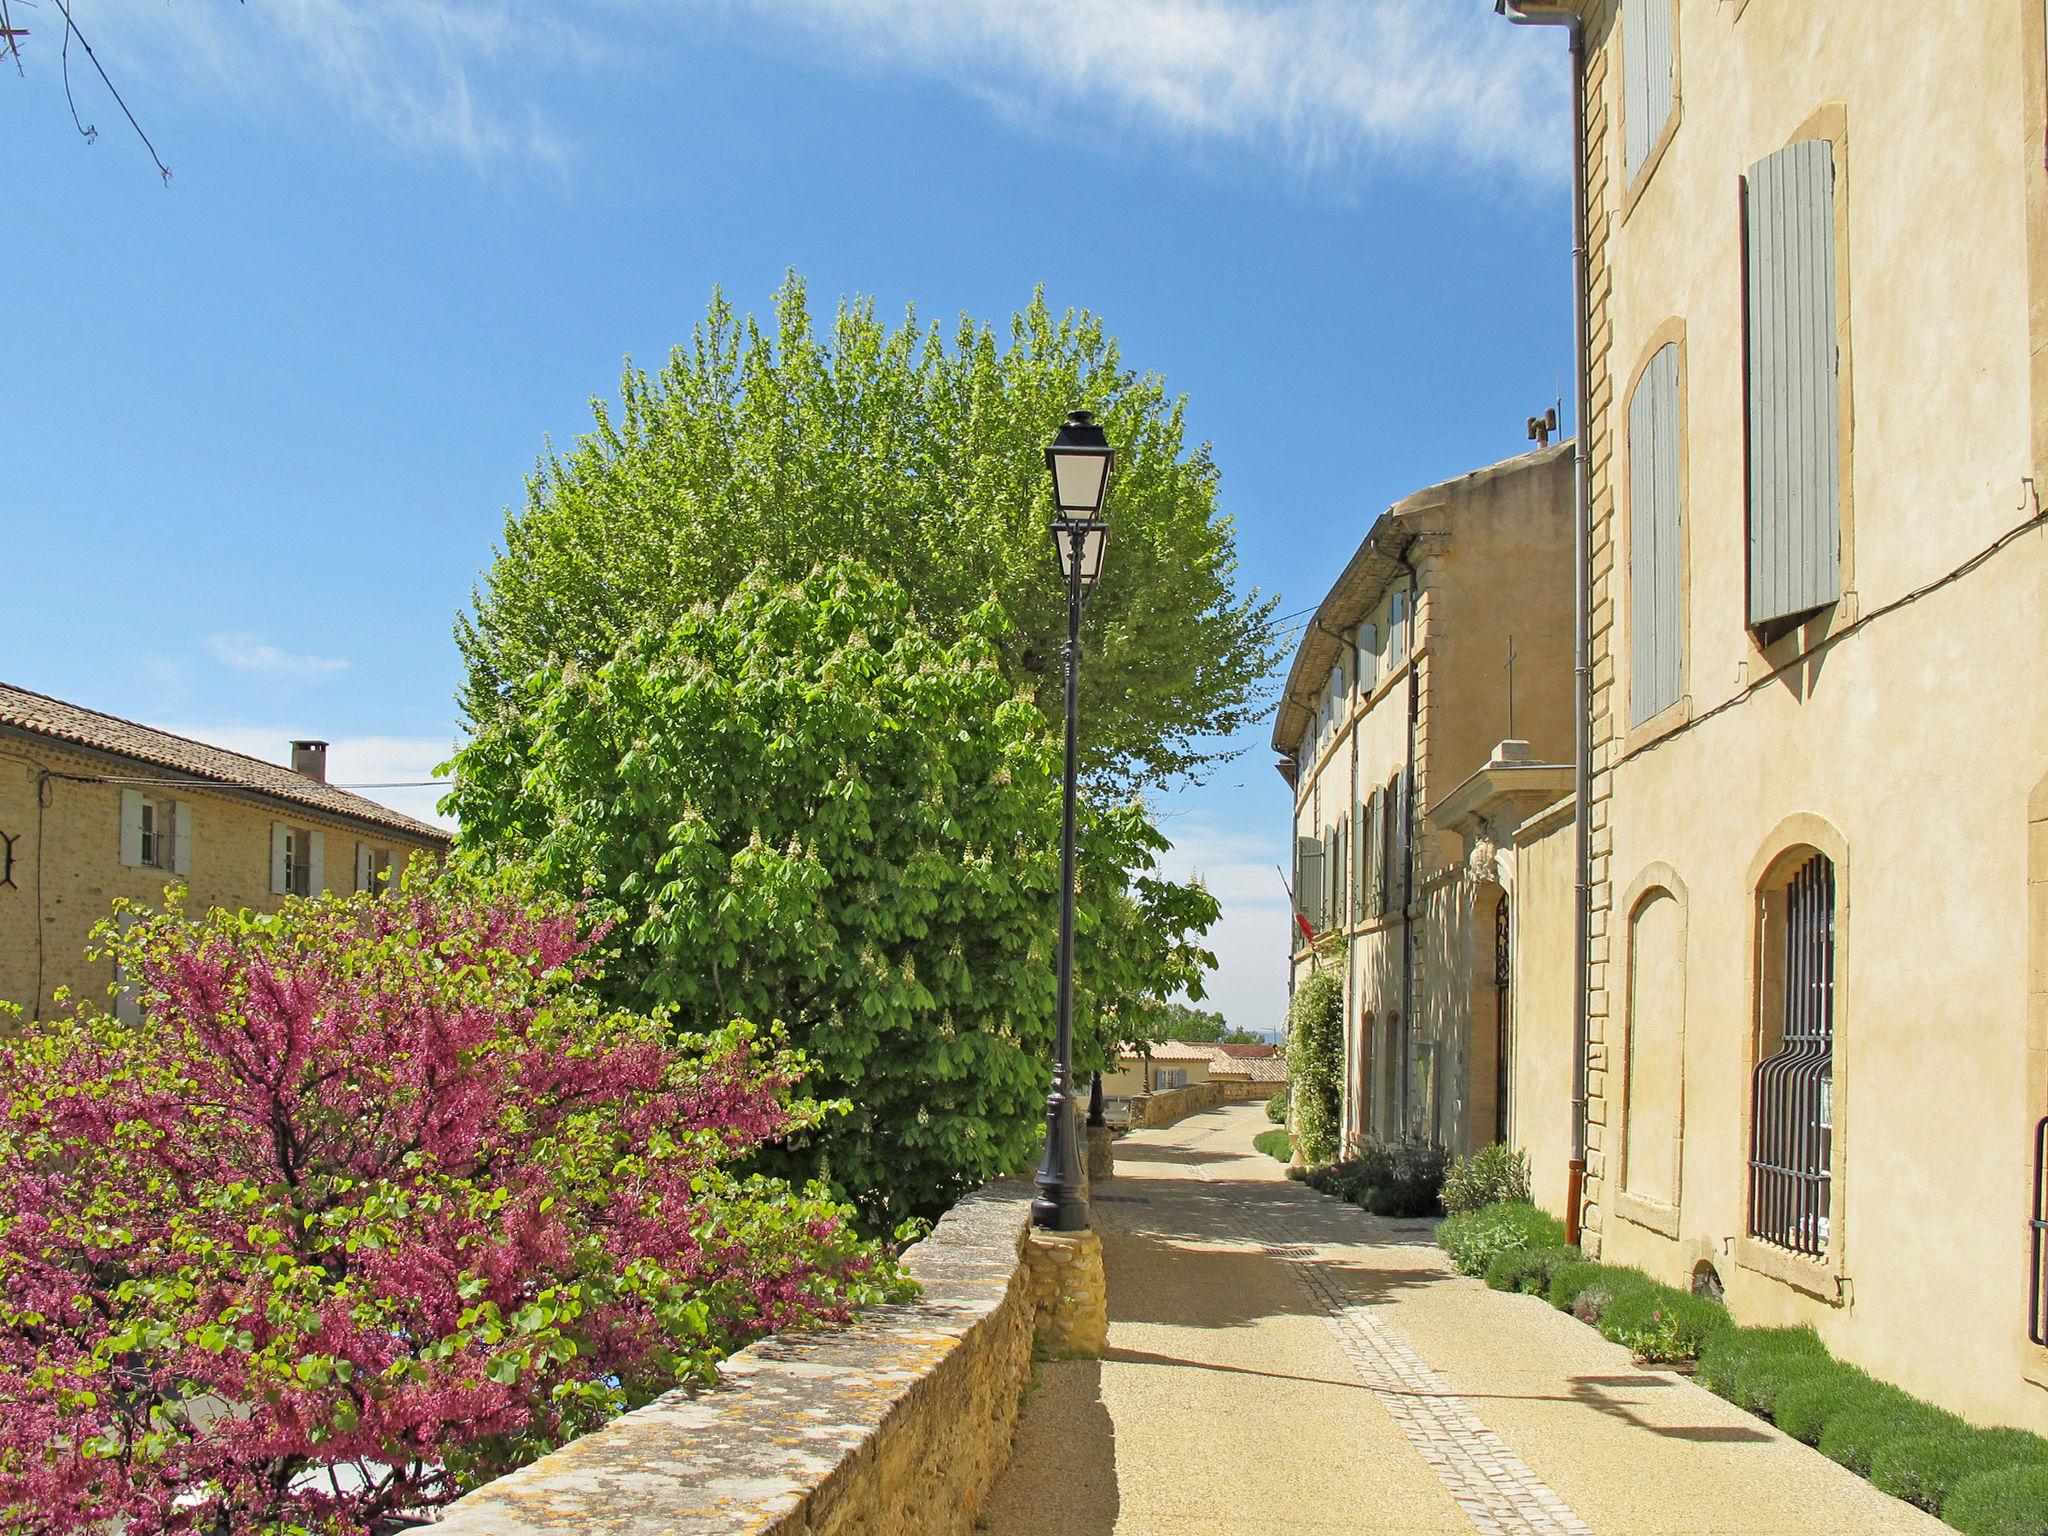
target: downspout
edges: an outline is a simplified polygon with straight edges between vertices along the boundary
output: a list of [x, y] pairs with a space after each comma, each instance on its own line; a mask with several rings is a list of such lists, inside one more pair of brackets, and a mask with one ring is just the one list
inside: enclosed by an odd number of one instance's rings
[[1574, 10], [1525, 10], [1532, 0], [1496, 0], [1496, 13], [1519, 25], [1562, 25], [1568, 28], [1572, 93], [1574, 352], [1576, 390], [1574, 432], [1575, 501], [1574, 516], [1575, 594], [1574, 672], [1575, 692], [1574, 813], [1575, 866], [1573, 1066], [1571, 1112], [1571, 1159], [1568, 1165], [1566, 1243], [1579, 1243], [1587, 1149], [1588, 1020], [1590, 977], [1590, 809], [1591, 725], [1589, 464], [1587, 446], [1589, 402], [1587, 225], [1585, 51], [1583, 18]]
[[1418, 576], [1407, 555], [1415, 540], [1411, 538], [1393, 558], [1408, 575], [1408, 598], [1404, 640], [1409, 667], [1407, 681], [1406, 758], [1400, 814], [1403, 844], [1401, 923], [1402, 967], [1402, 1032], [1401, 1125], [1404, 1140], [1412, 1128], [1412, 1068], [1415, 1034], [1413, 1014], [1413, 947], [1410, 909], [1414, 894], [1415, 838], [1413, 810], [1419, 710], [1419, 676], [1415, 666]]

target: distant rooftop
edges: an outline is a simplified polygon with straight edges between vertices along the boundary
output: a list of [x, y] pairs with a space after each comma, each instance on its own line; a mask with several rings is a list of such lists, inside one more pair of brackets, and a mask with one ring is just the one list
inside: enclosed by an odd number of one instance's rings
[[163, 770], [198, 787], [214, 786], [250, 793], [393, 831], [424, 842], [446, 844], [452, 840], [448, 831], [279, 765], [78, 706], [16, 686], [0, 683], [0, 727], [54, 740]]

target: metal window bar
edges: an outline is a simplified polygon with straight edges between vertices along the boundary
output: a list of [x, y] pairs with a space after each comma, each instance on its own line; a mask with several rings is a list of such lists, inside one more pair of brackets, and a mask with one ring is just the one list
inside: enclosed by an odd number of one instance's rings
[[2048, 1117], [2036, 1125], [2032, 1214], [2030, 1220], [2030, 1272], [2029, 1337], [2036, 1345], [2048, 1345]]
[[1510, 1080], [1509, 1075], [1509, 1033], [1510, 989], [1512, 980], [1510, 909], [1508, 897], [1503, 896], [1496, 907], [1494, 971], [1496, 1014], [1496, 1057], [1495, 1142], [1506, 1143], [1508, 1134]]
[[1802, 866], [1786, 888], [1782, 1031], [1778, 1050], [1758, 1063], [1753, 1078], [1750, 1235], [1805, 1255], [1822, 1257], [1828, 1245], [1833, 1111], [1832, 1078], [1834, 1033], [1835, 879], [1831, 861], [1817, 854]]

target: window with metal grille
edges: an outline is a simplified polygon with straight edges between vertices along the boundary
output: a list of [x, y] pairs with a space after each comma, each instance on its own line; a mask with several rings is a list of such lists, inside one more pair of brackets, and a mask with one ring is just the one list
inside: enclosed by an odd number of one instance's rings
[[2030, 1274], [2029, 1335], [2034, 1344], [2048, 1346], [2048, 1119], [2042, 1119], [2035, 1129], [2033, 1200], [2030, 1221]]
[[1494, 941], [1494, 970], [1496, 1049], [1495, 1119], [1494, 1140], [1504, 1144], [1508, 1139], [1510, 1079], [1509, 1066], [1509, 1032], [1512, 971], [1511, 922], [1509, 899], [1504, 895], [1496, 906]]
[[1749, 1235], [1810, 1256], [1824, 1256], [1829, 1241], [1833, 1112], [1835, 873], [1831, 860], [1817, 854], [1806, 860], [1785, 886], [1767, 896], [1766, 941], [1776, 948], [1783, 967], [1767, 1000], [1765, 1047], [1753, 1073]]

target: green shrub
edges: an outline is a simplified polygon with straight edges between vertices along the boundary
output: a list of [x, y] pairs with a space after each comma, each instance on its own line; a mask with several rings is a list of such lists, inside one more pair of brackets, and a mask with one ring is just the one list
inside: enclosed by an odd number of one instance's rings
[[1697, 1379], [1701, 1385], [1732, 1401], [1741, 1402], [1736, 1395], [1736, 1380], [1742, 1370], [1763, 1358], [1802, 1360], [1810, 1372], [1818, 1363], [1832, 1360], [1816, 1333], [1810, 1327], [1770, 1329], [1748, 1328], [1728, 1329], [1713, 1335], [1702, 1344]]
[[1367, 1141], [1352, 1158], [1312, 1168], [1306, 1179], [1315, 1188], [1362, 1206], [1376, 1214], [1393, 1217], [1430, 1216], [1440, 1214], [1438, 1195], [1442, 1180], [1445, 1153], [1421, 1141], [1390, 1144]]
[[1547, 1293], [1555, 1271], [1560, 1265], [1582, 1262], [1578, 1247], [1558, 1246], [1510, 1249], [1496, 1256], [1483, 1273], [1486, 1283], [1497, 1290], [1542, 1296]]
[[1871, 1458], [1871, 1480], [1880, 1490], [1938, 1515], [1954, 1489], [1965, 1480], [1986, 1472], [2022, 1465], [2048, 1464], [2048, 1440], [2019, 1430], [1968, 1427], [1908, 1436], [1892, 1441]]
[[1652, 1363], [1695, 1359], [1706, 1338], [1733, 1325], [1722, 1303], [1646, 1279], [1639, 1283], [1616, 1286], [1608, 1303], [1599, 1310], [1598, 1327], [1603, 1336], [1630, 1349], [1637, 1357]]
[[1843, 1407], [1828, 1418], [1816, 1446], [1826, 1456], [1859, 1475], [1868, 1478], [1874, 1457], [1893, 1443], [1910, 1437], [1967, 1428], [1963, 1421], [1884, 1383], [1871, 1382], [1858, 1402]]
[[1626, 1267], [1597, 1265], [1591, 1274], [1581, 1277], [1567, 1310], [1582, 1322], [1597, 1326], [1617, 1304], [1638, 1297], [1644, 1298], [1638, 1312], [1645, 1316], [1649, 1310], [1647, 1298], [1656, 1285], [1638, 1271]]
[[1807, 1361], [1799, 1372], [1774, 1389], [1771, 1417], [1785, 1433], [1809, 1445], [1818, 1445], [1827, 1423], [1839, 1413], [1867, 1405], [1872, 1380], [1867, 1374], [1851, 1366], [1830, 1360], [1823, 1363]]
[[1283, 1127], [1260, 1133], [1254, 1139], [1254, 1146], [1257, 1151], [1286, 1163], [1291, 1162], [1293, 1154], [1292, 1141], [1288, 1131]]
[[1943, 1521], [1969, 1536], [2048, 1536], [2048, 1465], [2021, 1464], [1971, 1475], [1958, 1482], [1940, 1511]]
[[1343, 1075], [1343, 978], [1334, 965], [1322, 964], [1298, 984], [1289, 1008], [1288, 1072], [1294, 1097], [1295, 1131], [1306, 1159], [1313, 1164], [1330, 1162], [1338, 1153]]
[[1502, 1202], [1446, 1219], [1437, 1229], [1437, 1241], [1460, 1271], [1469, 1275], [1483, 1275], [1496, 1256], [1515, 1249], [1562, 1246], [1563, 1224], [1535, 1206], [1522, 1202]]
[[1511, 1201], [1528, 1203], [1531, 1198], [1526, 1155], [1497, 1143], [1450, 1163], [1444, 1174], [1441, 1198], [1444, 1211], [1452, 1215], [1474, 1211], [1491, 1204]]
[[1267, 1118], [1276, 1125], [1285, 1125], [1289, 1107], [1289, 1092], [1283, 1089], [1267, 1101], [1266, 1108]]

